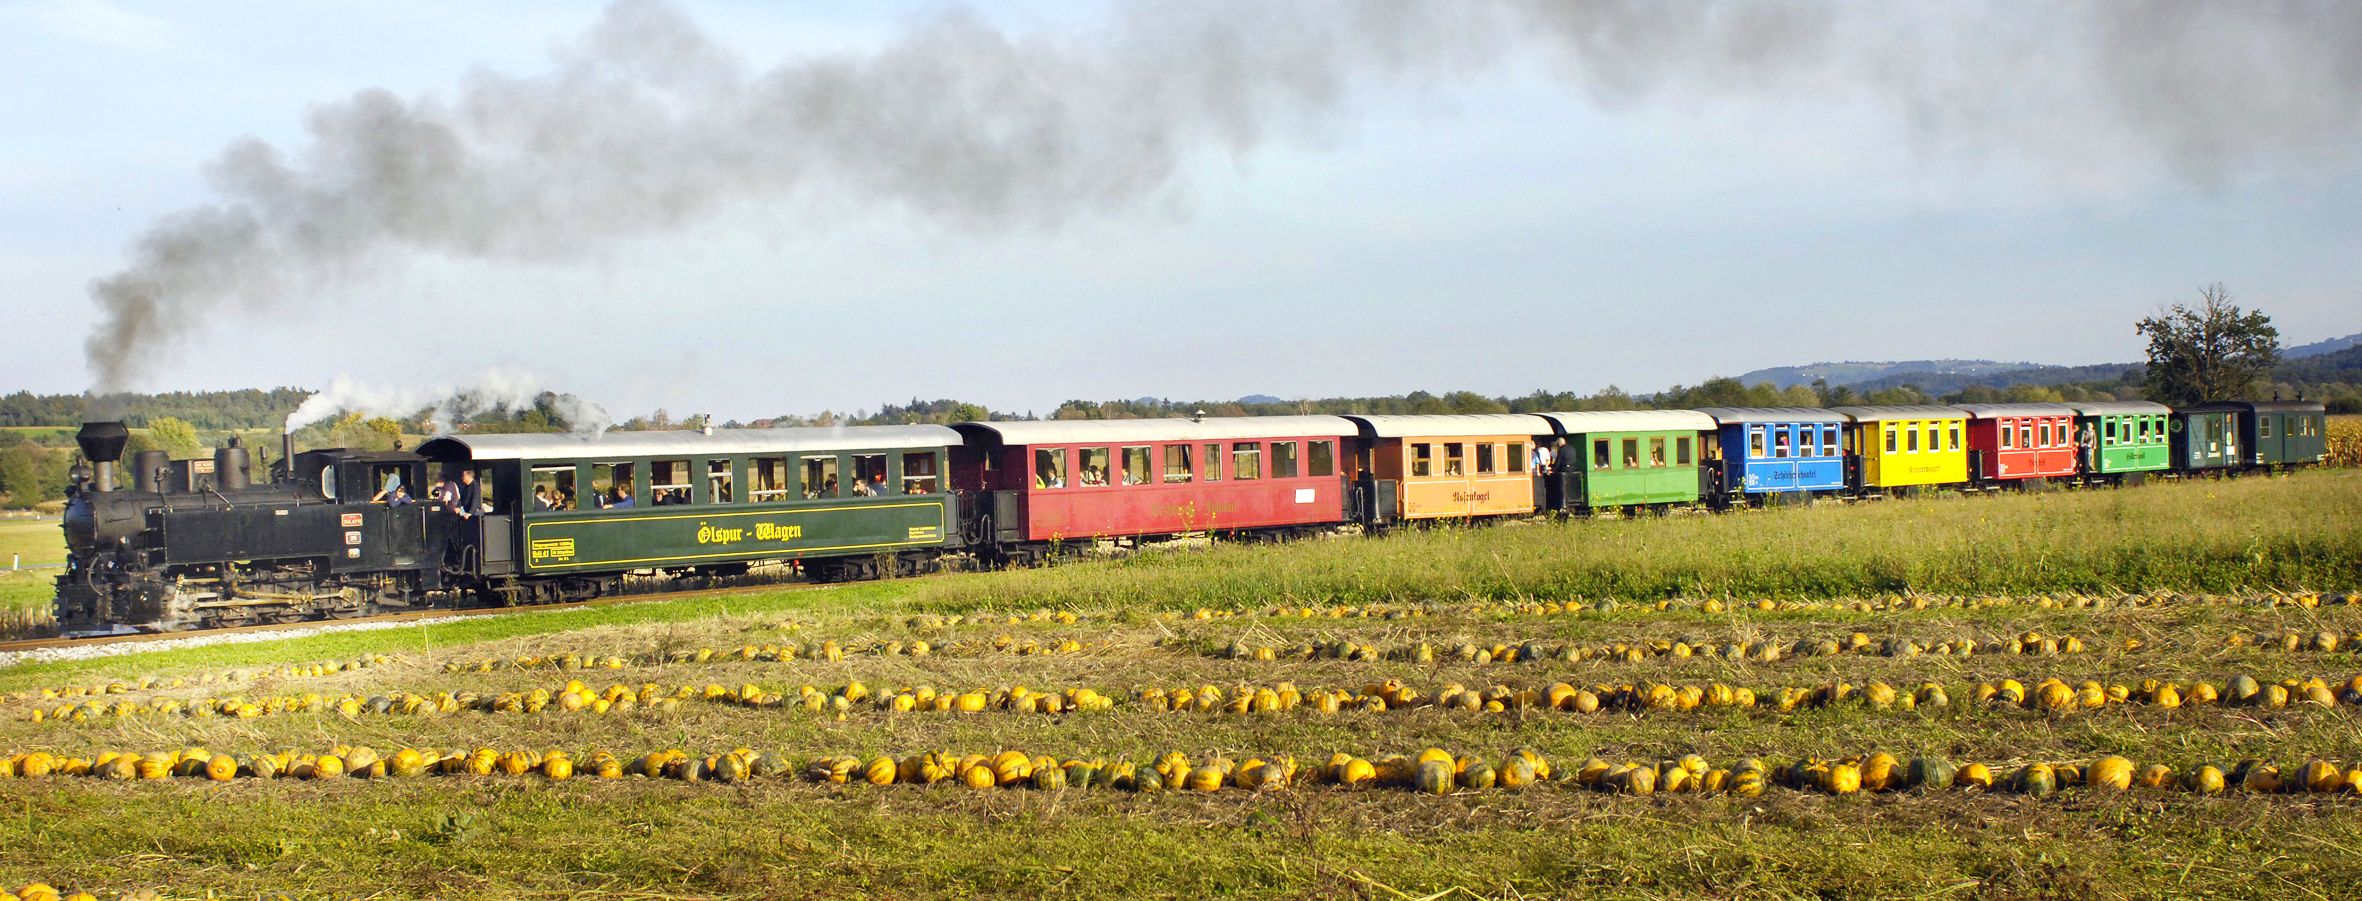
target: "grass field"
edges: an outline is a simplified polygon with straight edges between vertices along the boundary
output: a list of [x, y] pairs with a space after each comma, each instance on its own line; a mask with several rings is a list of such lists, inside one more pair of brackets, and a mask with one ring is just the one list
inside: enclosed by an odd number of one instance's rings
[[[2183, 774], [2255, 757], [2291, 772], [2310, 759], [2362, 770], [2362, 702], [2334, 696], [2362, 667], [2362, 609], [2341, 595], [2362, 585], [2362, 472], [2129, 489], [1509, 527], [1157, 553], [1048, 570], [735, 594], [0, 669], [0, 750], [94, 759], [107, 750], [328, 753], [335, 747], [569, 751], [586, 774], [351, 779], [0, 779], [0, 880], [190, 897], [1110, 897], [1114, 896], [1956, 898], [2346, 897], [2362, 869], [2362, 796], [2071, 787], [2045, 798], [2012, 790], [1610, 793], [1561, 783], [1445, 793], [1308, 784], [1335, 752], [1371, 759], [1437, 747], [1501, 765], [1524, 747], [1573, 772], [1588, 758], [1651, 763], [1698, 753], [1714, 768], [1885, 753], [2016, 768], [2121, 755]], [[1293, 757], [1307, 779], [1283, 789], [1156, 793], [813, 781], [800, 775], [816, 757], [906, 756], [935, 749], [1148, 763], [1177, 750], [1193, 760]], [[783, 754], [793, 773], [731, 784], [587, 774], [595, 752], [726, 754], [738, 746]], [[1159, 710], [1141, 690], [1213, 686], [1236, 698], [1262, 688], [1380, 694], [1391, 679], [1420, 693], [1386, 709]], [[1514, 692], [1557, 682], [1612, 694], [1624, 686], [1747, 687], [1761, 702], [1580, 711], [1516, 706]], [[2226, 688], [2242, 673], [2266, 683], [2322, 681], [2329, 704], [2167, 706], [2148, 683]], [[483, 709], [570, 680], [678, 701], [578, 712]], [[2103, 704], [2052, 709], [1976, 701], [1980, 684], [2095, 681]], [[885, 696], [922, 686], [994, 697], [983, 712], [896, 710], [847, 691], [855, 680]], [[1046, 713], [1009, 698], [1018, 687], [1055, 694], [1093, 688], [1109, 708]], [[1951, 703], [1883, 706], [1855, 700], [1882, 683], [1911, 694], [1933, 682]], [[367, 699], [448, 696], [451, 712], [370, 712]], [[1456, 683], [1508, 702], [1499, 711], [1432, 704]], [[250, 718], [163, 712], [223, 697], [254, 704]], [[1833, 693], [1844, 682], [1849, 699], [1777, 705], [1783, 689]], [[1532, 643], [1548, 659], [1485, 663], [1492, 650]], [[383, 656], [381, 663], [337, 673], [289, 665]], [[565, 654], [613, 657], [616, 668], [560, 669]]]

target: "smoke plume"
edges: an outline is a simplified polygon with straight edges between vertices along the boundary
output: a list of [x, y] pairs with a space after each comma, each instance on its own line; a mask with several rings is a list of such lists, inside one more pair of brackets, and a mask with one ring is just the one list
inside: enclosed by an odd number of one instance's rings
[[564, 262], [618, 240], [679, 229], [740, 205], [769, 208], [825, 191], [838, 208], [897, 207], [950, 230], [1045, 229], [1179, 194], [1191, 160], [1248, 153], [1273, 138], [1319, 134], [1363, 91], [1437, 88], [1522, 61], [1539, 61], [1602, 107], [1629, 108], [1661, 100], [1868, 103], [1933, 153], [2016, 158], [2074, 173], [2156, 170], [2207, 181], [2286, 164], [2353, 163], [2362, 120], [2362, 13], [2341, 0], [2198, 3], [1856, 3], [1473, 0], [1154, 0], [1114, 5], [1106, 20], [1064, 31], [1014, 35], [953, 9], [918, 21], [878, 51], [750, 67], [663, 3], [625, 0], [537, 76], [472, 72], [452, 91], [411, 98], [371, 89], [309, 111], [307, 142], [293, 153], [249, 138], [229, 146], [206, 170], [220, 202], [164, 218], [135, 243], [128, 266], [91, 286], [103, 320], [86, 344], [97, 392], [132, 388], [200, 326], [230, 310], [280, 311], [292, 297], [335, 296], [340, 283], [390, 276], [414, 256]]
[[541, 405], [565, 421], [575, 433], [598, 435], [614, 425], [611, 416], [599, 406], [572, 395], [549, 392], [529, 373], [493, 368], [458, 384], [423, 387], [372, 386], [343, 375], [333, 378], [325, 389], [307, 398], [285, 421], [288, 433], [347, 412], [405, 420], [423, 416], [430, 423], [434, 434], [444, 434], [471, 417], [489, 413], [521, 413]]

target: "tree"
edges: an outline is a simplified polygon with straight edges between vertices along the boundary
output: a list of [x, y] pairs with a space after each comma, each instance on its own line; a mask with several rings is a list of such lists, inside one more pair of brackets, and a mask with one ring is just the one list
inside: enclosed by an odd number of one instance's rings
[[2148, 338], [2147, 391], [2152, 400], [2174, 405], [2235, 398], [2246, 393], [2279, 362], [2279, 335], [2266, 313], [2240, 309], [2224, 286], [2218, 283], [2203, 287], [2197, 309], [2178, 304], [2138, 323], [2135, 330]]
[[166, 416], [150, 420], [148, 428], [157, 446], [167, 452], [175, 459], [189, 459], [198, 456], [203, 449], [195, 428], [190, 422], [176, 417]]

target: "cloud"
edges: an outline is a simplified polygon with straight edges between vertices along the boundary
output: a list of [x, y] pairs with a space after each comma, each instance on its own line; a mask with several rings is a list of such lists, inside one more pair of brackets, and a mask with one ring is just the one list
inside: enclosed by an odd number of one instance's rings
[[151, 51], [170, 49], [178, 45], [178, 37], [170, 24], [163, 19], [134, 12], [103, 0], [38, 0], [16, 11], [15, 15], [32, 21], [61, 37], [128, 50]]

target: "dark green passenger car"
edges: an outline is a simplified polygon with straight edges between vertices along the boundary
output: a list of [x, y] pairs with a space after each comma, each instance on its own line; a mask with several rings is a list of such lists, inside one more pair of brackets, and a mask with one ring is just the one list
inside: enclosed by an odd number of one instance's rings
[[2182, 409], [2181, 413], [2197, 419], [2225, 418], [2225, 425], [2236, 438], [2236, 445], [2228, 450], [2226, 466], [2234, 468], [2271, 468], [2322, 463], [2327, 457], [2325, 405], [2317, 401], [2272, 401], [2215, 401]]
[[754, 561], [795, 561], [816, 582], [921, 570], [957, 539], [958, 508], [948, 482], [947, 449], [962, 442], [954, 430], [936, 425], [845, 429], [807, 428], [605, 433], [601, 435], [506, 434], [446, 436], [427, 441], [419, 450], [440, 473], [475, 470], [483, 497], [477, 526], [449, 553], [490, 592], [513, 601], [545, 601], [604, 593], [618, 585], [621, 574], [641, 570], [718, 575], [744, 572]]

